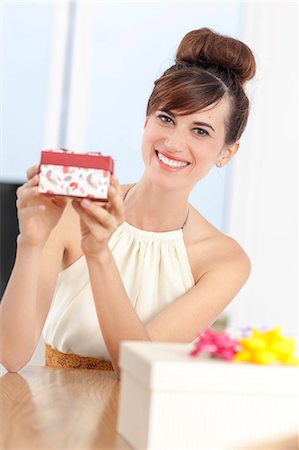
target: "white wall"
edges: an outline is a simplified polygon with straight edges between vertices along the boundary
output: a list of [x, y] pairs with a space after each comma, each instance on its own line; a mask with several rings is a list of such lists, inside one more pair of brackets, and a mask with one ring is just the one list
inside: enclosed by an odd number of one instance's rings
[[0, 73], [1, 85], [1, 118], [0, 163], [0, 181], [20, 183], [24, 181], [26, 169], [39, 161], [40, 149], [43, 143], [45, 129], [47, 109], [47, 97], [49, 82], [49, 73], [56, 68], [51, 66], [51, 51], [54, 38], [54, 7], [53, 3], [1, 2], [1, 69]]
[[295, 334], [298, 328], [298, 297], [297, 284], [298, 266], [297, 253], [298, 199], [297, 194], [298, 138], [298, 44], [297, 35], [298, 25], [297, 4], [285, 2], [278, 3], [250, 2], [246, 4], [242, 36], [255, 53], [258, 69], [256, 78], [249, 87], [249, 94], [252, 99], [252, 110], [250, 120], [237, 157], [231, 161], [232, 165], [228, 198], [228, 213], [225, 231], [243, 245], [252, 260], [252, 273], [247, 283], [227, 309], [231, 316], [231, 326], [252, 325], [282, 326], [286, 333]]
[[[130, 2], [78, 3], [77, 8], [74, 46], [75, 50], [73, 64], [70, 103], [70, 113], [65, 144], [66, 148], [83, 149], [111, 154], [116, 160], [116, 173], [121, 183], [137, 182], [143, 172], [143, 163], [141, 155], [141, 142], [147, 101], [154, 86], [154, 80], [161, 76], [164, 70], [173, 64], [176, 50], [182, 38], [187, 32], [202, 27], [210, 27], [221, 33], [237, 37], [240, 31], [240, 18], [243, 6], [238, 2]], [[214, 167], [206, 177], [197, 184], [190, 196], [190, 202], [212, 223], [218, 228], [223, 229], [226, 182], [229, 168], [218, 169]]]

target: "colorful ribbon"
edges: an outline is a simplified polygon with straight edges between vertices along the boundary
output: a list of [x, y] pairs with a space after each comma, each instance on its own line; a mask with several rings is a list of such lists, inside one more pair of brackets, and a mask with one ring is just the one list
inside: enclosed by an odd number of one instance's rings
[[220, 332], [216, 333], [210, 329], [206, 329], [203, 333], [199, 335], [197, 341], [194, 342], [195, 348], [190, 352], [190, 356], [195, 356], [201, 352], [207, 352], [211, 355], [215, 357], [219, 357], [226, 360], [232, 360], [236, 352], [236, 346], [238, 343], [238, 341], [233, 339], [227, 334], [224, 332]]
[[246, 362], [251, 362], [257, 364], [271, 364], [277, 362], [295, 366], [299, 365], [299, 360], [295, 354], [295, 339], [281, 336], [281, 327], [277, 327], [266, 331], [262, 331], [255, 328], [246, 327], [245, 337], [238, 339], [232, 339], [226, 332], [215, 332], [209, 328], [199, 335], [197, 339], [194, 343], [195, 347], [189, 354], [193, 357], [202, 352], [207, 352], [213, 357], [218, 357], [229, 361]]
[[234, 360], [240, 362], [252, 362], [256, 364], [271, 364], [277, 362], [284, 364], [292, 365], [296, 366], [299, 365], [299, 360], [295, 354], [295, 340], [292, 338], [283, 337], [281, 334], [281, 327], [277, 327], [263, 332], [252, 327], [252, 336], [240, 339], [239, 344], [241, 346], [241, 350], [235, 355]]

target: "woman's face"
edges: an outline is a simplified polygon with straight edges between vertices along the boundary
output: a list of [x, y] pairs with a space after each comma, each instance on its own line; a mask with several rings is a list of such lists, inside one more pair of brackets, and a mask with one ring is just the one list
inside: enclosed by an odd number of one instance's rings
[[[180, 116], [176, 116], [176, 111], [168, 111], [158, 110], [148, 116], [145, 122], [142, 143], [142, 154], [147, 172], [150, 171], [151, 177], [155, 177], [155, 181], [166, 183], [173, 187], [173, 179], [176, 182], [178, 187], [191, 183], [192, 186], [207, 174], [216, 161], [220, 160], [219, 155], [222, 150], [224, 154], [231, 151], [225, 147], [224, 142], [226, 132], [225, 127], [225, 119], [228, 114], [228, 104], [226, 100], [223, 100], [215, 106], [202, 110], [190, 115]], [[163, 158], [163, 154], [170, 159], [178, 160], [178, 162], [188, 162], [189, 164], [182, 167], [173, 167], [173, 163], [168, 160]], [[164, 160], [161, 162], [156, 152], [160, 152], [160, 157]], [[163, 161], [171, 165], [165, 165]]]

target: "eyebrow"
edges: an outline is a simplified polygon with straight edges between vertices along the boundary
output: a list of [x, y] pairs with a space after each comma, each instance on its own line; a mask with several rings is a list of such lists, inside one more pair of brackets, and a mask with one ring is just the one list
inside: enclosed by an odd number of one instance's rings
[[[215, 132], [214, 128], [209, 124], [205, 122], [198, 121], [195, 121], [191, 123], [195, 125], [205, 126], [210, 128]], [[174, 113], [168, 110], [162, 109], [164, 110], [160, 110], [166, 113], [175, 118], [177, 116]]]

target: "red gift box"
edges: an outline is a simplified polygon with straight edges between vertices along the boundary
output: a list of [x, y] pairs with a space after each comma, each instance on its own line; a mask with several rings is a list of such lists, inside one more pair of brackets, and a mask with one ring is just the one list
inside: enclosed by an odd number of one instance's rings
[[114, 171], [114, 161], [110, 156], [99, 153], [78, 153], [65, 149], [42, 150], [41, 154], [39, 188], [39, 192], [50, 195], [59, 195], [84, 198], [86, 197], [106, 201], [108, 201], [108, 190], [110, 183], [110, 178]]

